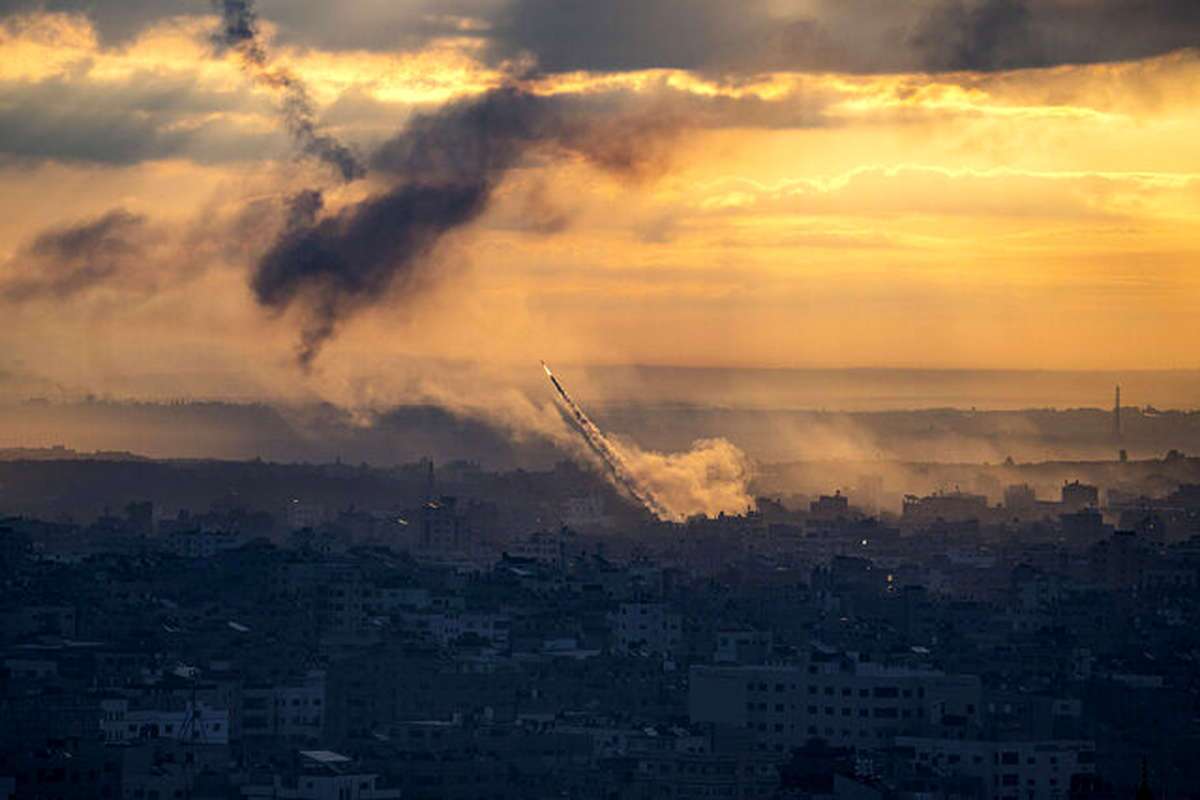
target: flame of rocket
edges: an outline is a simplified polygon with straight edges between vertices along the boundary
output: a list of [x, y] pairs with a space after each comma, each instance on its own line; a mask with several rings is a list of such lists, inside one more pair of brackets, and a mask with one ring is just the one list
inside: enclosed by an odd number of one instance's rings
[[660, 519], [671, 519], [673, 515], [668, 511], [649, 489], [641, 485], [634, 476], [627, 463], [599, 428], [570, 396], [543, 360], [542, 365], [548, 377], [576, 424], [578, 430], [589, 447], [604, 463], [615, 482], [652, 514]]

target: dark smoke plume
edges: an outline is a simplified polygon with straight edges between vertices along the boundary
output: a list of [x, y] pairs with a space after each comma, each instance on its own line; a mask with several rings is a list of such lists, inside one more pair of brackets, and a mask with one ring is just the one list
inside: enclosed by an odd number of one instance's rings
[[110, 280], [144, 256], [146, 245], [146, 219], [122, 209], [115, 209], [96, 219], [42, 233], [14, 260], [17, 274], [2, 290], [5, 300], [19, 302], [39, 297], [64, 298], [78, 294]]
[[553, 156], [576, 155], [610, 171], [631, 174], [645, 168], [649, 142], [670, 126], [661, 119], [652, 124], [599, 115], [559, 98], [534, 95], [516, 88], [501, 88], [471, 100], [452, 104], [435, 113], [416, 116], [404, 131], [383, 145], [371, 161], [374, 172], [392, 178], [392, 188], [323, 218], [319, 194], [306, 192], [292, 200], [288, 224], [274, 246], [261, 258], [251, 284], [260, 304], [278, 311], [297, 305], [305, 315], [298, 354], [301, 366], [308, 367], [343, 319], [392, 291], [410, 291], [430, 276], [421, 268], [442, 236], [480, 217], [501, 180], [535, 151]]
[[288, 132], [303, 152], [336, 169], [344, 181], [349, 182], [365, 176], [365, 168], [353, 152], [333, 137], [318, 131], [315, 112], [306, 88], [299, 78], [284, 68], [271, 66], [258, 32], [257, 16], [249, 0], [212, 0], [221, 11], [222, 17], [220, 28], [213, 37], [218, 47], [234, 49], [238, 52], [248, 73], [257, 81], [277, 91], [281, 97], [281, 109]]

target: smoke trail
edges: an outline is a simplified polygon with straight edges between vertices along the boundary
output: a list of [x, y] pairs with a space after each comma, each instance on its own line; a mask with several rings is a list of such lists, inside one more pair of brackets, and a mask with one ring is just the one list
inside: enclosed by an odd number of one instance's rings
[[374, 173], [391, 178], [391, 188], [323, 218], [293, 214], [293, 221], [260, 260], [251, 281], [258, 303], [279, 312], [296, 305], [303, 316], [298, 358], [302, 368], [307, 368], [344, 319], [390, 292], [411, 292], [432, 276], [421, 269], [442, 236], [477, 219], [486, 209], [500, 181], [534, 149], [556, 156], [575, 155], [609, 171], [629, 175], [643, 170], [654, 149], [649, 145], [670, 129], [663, 120], [633, 119], [581, 107], [559, 97], [538, 96], [510, 85], [414, 118], [402, 132], [382, 146], [371, 160]]
[[654, 516], [666, 520], [674, 517], [649, 489], [641, 484], [635, 477], [624, 457], [612, 445], [600, 429], [569, 395], [547, 365], [543, 361], [542, 366], [561, 399], [570, 413], [589, 448], [603, 461], [615, 481]]
[[336, 169], [344, 181], [349, 182], [365, 176], [366, 169], [352, 151], [333, 137], [318, 131], [315, 112], [306, 88], [301, 80], [285, 68], [270, 65], [268, 57], [259, 37], [257, 17], [250, 0], [213, 0], [214, 6], [220, 9], [222, 16], [221, 25], [213, 38], [218, 47], [235, 49], [240, 55], [245, 69], [257, 81], [277, 91], [281, 97], [281, 109], [285, 125], [290, 135], [304, 153]]

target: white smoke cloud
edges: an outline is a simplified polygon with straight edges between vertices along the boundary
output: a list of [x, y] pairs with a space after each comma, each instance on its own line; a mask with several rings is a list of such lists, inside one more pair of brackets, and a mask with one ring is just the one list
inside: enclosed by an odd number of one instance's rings
[[613, 438], [613, 445], [621, 454], [637, 482], [648, 489], [673, 521], [681, 521], [697, 515], [741, 514], [754, 506], [754, 500], [748, 490], [753, 473], [752, 461], [739, 448], [723, 438], [697, 440], [687, 452], [665, 453], [643, 450], [630, 440]]

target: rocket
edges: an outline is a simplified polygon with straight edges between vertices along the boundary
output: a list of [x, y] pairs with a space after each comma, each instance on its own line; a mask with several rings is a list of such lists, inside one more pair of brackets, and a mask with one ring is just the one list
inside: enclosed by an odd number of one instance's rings
[[540, 363], [564, 404], [580, 427], [580, 431], [588, 443], [609, 466], [613, 467], [614, 456], [610, 453], [611, 447], [599, 429], [590, 419], [583, 410], [568, 394], [544, 360]]
[[561, 385], [549, 367], [543, 359], [541, 364], [549, 379], [554, 386], [561, 397], [570, 404], [570, 399]]
[[672, 515], [653, 493], [650, 489], [639, 482], [618, 450], [614, 448], [605, 435], [583, 410], [569, 395], [544, 360], [540, 363], [566, 408], [574, 419], [580, 433], [586, 443], [605, 465], [614, 481], [651, 513], [661, 519], [670, 519]]

